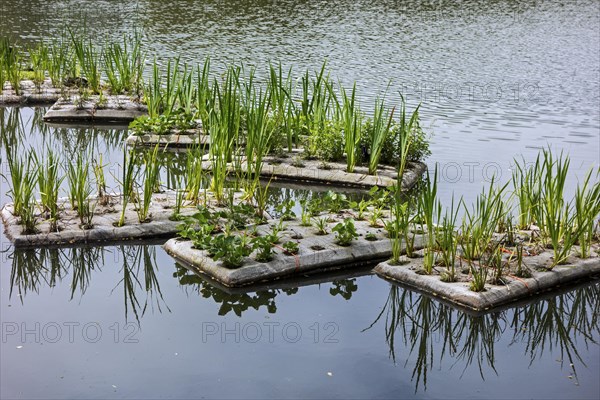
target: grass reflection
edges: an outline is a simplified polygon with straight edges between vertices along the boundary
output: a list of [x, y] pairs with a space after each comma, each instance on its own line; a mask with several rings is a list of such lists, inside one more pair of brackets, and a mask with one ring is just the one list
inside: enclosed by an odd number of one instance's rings
[[161, 312], [170, 310], [164, 299], [157, 274], [156, 247], [151, 245], [124, 245], [115, 247], [88, 247], [29, 249], [17, 249], [7, 256], [11, 261], [10, 287], [9, 298], [16, 294], [23, 304], [28, 292], [38, 293], [45, 287], [52, 288], [64, 281], [69, 283], [69, 296], [72, 301], [76, 296], [83, 297], [89, 287], [94, 273], [101, 272], [110, 257], [114, 257], [116, 265], [120, 265], [119, 274], [122, 276], [110, 293], [122, 291], [125, 320], [129, 321], [132, 313], [137, 323], [148, 310]]
[[[552, 353], [560, 352], [561, 368], [564, 361], [568, 361], [573, 377], [577, 379], [576, 369], [578, 365], [585, 365], [578, 349], [578, 342], [582, 340], [586, 350], [589, 344], [597, 344], [594, 336], [600, 335], [600, 327], [598, 323], [600, 291], [600, 284], [594, 283], [559, 295], [550, 296], [532, 303], [482, 315], [469, 314], [431, 298], [392, 284], [384, 306], [371, 325], [362, 331], [370, 329], [378, 323], [383, 322], [390, 358], [396, 362], [398, 348], [409, 352], [404, 366], [412, 365], [412, 379], [415, 384], [415, 392], [427, 389], [427, 379], [437, 360], [441, 369], [443, 357], [449, 357], [453, 360], [452, 367], [459, 365], [463, 368], [462, 377], [471, 365], [475, 365], [483, 381], [488, 372], [499, 373], [495, 365], [497, 345], [505, 332], [513, 332], [511, 345], [521, 343], [525, 345], [525, 352], [530, 359], [530, 365], [541, 358], [545, 351]], [[398, 334], [402, 344], [397, 343]]]

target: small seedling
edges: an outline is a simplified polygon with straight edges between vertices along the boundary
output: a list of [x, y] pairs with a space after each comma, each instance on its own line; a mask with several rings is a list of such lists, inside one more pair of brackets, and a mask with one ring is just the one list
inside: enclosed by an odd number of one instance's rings
[[287, 255], [294, 255], [298, 254], [299, 250], [299, 244], [293, 241], [288, 241], [283, 244], [284, 253]]
[[317, 235], [326, 235], [328, 234], [327, 229], [328, 219], [326, 218], [317, 218], [319, 219], [314, 219], [314, 225], [317, 229]]
[[262, 262], [267, 262], [272, 260], [273, 250], [273, 245], [270, 236], [256, 237], [251, 240], [253, 250], [256, 250], [257, 252], [255, 257], [257, 261]]
[[336, 240], [339, 245], [344, 246], [349, 246], [358, 236], [354, 223], [354, 222], [351, 218], [347, 218], [342, 222], [338, 224], [331, 230], [336, 233]]

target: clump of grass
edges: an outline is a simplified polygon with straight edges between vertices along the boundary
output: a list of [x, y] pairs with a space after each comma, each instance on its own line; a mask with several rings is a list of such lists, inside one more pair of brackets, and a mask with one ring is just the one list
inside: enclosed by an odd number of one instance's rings
[[326, 218], [314, 218], [314, 225], [317, 229], [317, 235], [326, 235], [328, 234], [327, 227], [328, 223], [328, 219]]
[[247, 131], [245, 149], [246, 159], [246, 171], [250, 179], [250, 184], [248, 188], [248, 196], [253, 197], [254, 191], [260, 184], [259, 178], [263, 167], [265, 155], [269, 152], [273, 130], [268, 125], [269, 120], [270, 94], [263, 95], [262, 90], [257, 93], [253, 90], [248, 95], [246, 109], [246, 129]]
[[[441, 226], [436, 237], [436, 244], [439, 251], [441, 261], [443, 266], [446, 267], [446, 273], [442, 276], [442, 280], [448, 282], [454, 282], [456, 279], [456, 274], [455, 265], [457, 253], [458, 240], [456, 232], [456, 226], [462, 199], [461, 199], [456, 207], [454, 199], [453, 197], [450, 208], [446, 210], [442, 220]], [[437, 207], [441, 210], [441, 202]]]
[[[495, 183], [495, 179], [492, 179], [488, 191], [484, 191], [478, 196], [472, 209], [464, 208], [465, 214], [461, 226], [461, 231], [459, 237], [459, 243], [461, 247], [463, 256], [466, 260], [473, 277], [471, 289], [475, 291], [483, 291], [488, 274], [488, 263], [493, 260], [493, 255], [500, 242], [493, 242], [493, 235], [505, 214], [505, 209], [503, 205], [503, 195], [508, 183], [501, 187], [496, 187]], [[475, 260], [479, 260], [478, 264]]]
[[197, 145], [192, 150], [188, 152], [186, 163], [186, 172], [185, 170], [186, 178], [186, 200], [190, 201], [197, 205], [200, 203], [200, 192], [203, 187], [203, 184], [205, 176], [205, 172], [202, 167], [202, 157], [204, 152], [201, 146]]
[[564, 156], [562, 152], [556, 160], [551, 151], [544, 149], [543, 154], [541, 189], [542, 196], [541, 209], [543, 217], [540, 223], [543, 236], [545, 241], [549, 242], [553, 249], [554, 255], [552, 264], [550, 269], [559, 264], [565, 262], [569, 255], [572, 247], [577, 241], [579, 237], [579, 230], [583, 227], [576, 227], [574, 222], [576, 217], [573, 212], [571, 202], [566, 202], [564, 196], [564, 191], [570, 160], [568, 156]]
[[83, 229], [91, 228], [91, 220], [93, 217], [95, 207], [90, 204], [90, 196], [92, 192], [89, 177], [90, 164], [86, 155], [79, 153], [75, 161], [67, 164], [66, 173], [69, 190], [69, 199], [72, 209], [76, 211]]
[[39, 43], [38, 45], [29, 49], [29, 56], [31, 64], [31, 68], [33, 72], [32, 79], [38, 91], [40, 90], [45, 78], [45, 71], [48, 64], [49, 58], [49, 51], [47, 46], [43, 43]]
[[110, 197], [107, 192], [106, 181], [104, 171], [103, 156], [104, 155], [100, 154], [98, 160], [94, 159], [92, 162], [92, 169], [95, 179], [96, 186], [97, 190], [97, 195], [98, 203], [103, 205], [107, 205], [110, 201]]
[[267, 89], [270, 98], [271, 108], [273, 111], [273, 119], [275, 123], [285, 135], [287, 146], [287, 150], [291, 152], [298, 139], [294, 128], [295, 112], [296, 112], [292, 97], [293, 89], [292, 68], [290, 68], [285, 76], [280, 62], [276, 67], [270, 63], [269, 66], [269, 79], [267, 85]]
[[356, 101], [356, 82], [349, 97], [344, 88], [342, 86], [342, 108], [341, 112], [343, 121], [344, 140], [346, 156], [346, 170], [350, 173], [354, 172], [357, 161], [362, 128], [362, 115]]
[[394, 109], [390, 110], [389, 117], [385, 107], [385, 97], [376, 99], [374, 114], [373, 115], [373, 126], [372, 126], [370, 142], [371, 143], [370, 154], [368, 169], [368, 173], [372, 175], [376, 174], [380, 158], [386, 139], [389, 134], [391, 125], [393, 120]]
[[116, 94], [127, 93], [134, 93], [139, 94], [140, 90], [145, 58], [142, 48], [141, 41], [141, 35], [137, 32], [132, 35], [127, 35], [123, 37], [122, 43], [111, 43], [106, 46], [103, 59], [104, 63], [104, 70], [112, 93]]
[[19, 95], [21, 92], [20, 84], [22, 68], [21, 61], [23, 59], [18, 46], [7, 37], [0, 38], [0, 70], [3, 70], [5, 75], [2, 77], [1, 84], [2, 87], [6, 79], [9, 81], [15, 94]]
[[517, 219], [519, 229], [528, 229], [531, 223], [535, 223], [541, 220], [539, 211], [540, 207], [540, 181], [541, 177], [540, 160], [539, 155], [534, 165], [528, 168], [524, 159], [520, 162], [515, 159], [515, 169], [513, 170], [512, 179], [514, 194], [518, 201], [518, 207], [519, 211]]
[[98, 93], [101, 89], [101, 76], [100, 67], [101, 55], [90, 39], [86, 39], [81, 35], [76, 34], [73, 30], [69, 30], [73, 51], [82, 74], [87, 80], [87, 85], [94, 93]]
[[128, 151], [125, 147], [123, 154], [122, 176], [119, 182], [121, 186], [122, 208], [120, 216], [116, 226], [120, 227], [125, 224], [125, 216], [128, 203], [132, 200], [137, 202], [137, 194], [134, 190], [134, 186], [138, 172], [136, 167], [135, 152], [135, 148]]
[[234, 148], [238, 138], [241, 120], [241, 109], [239, 93], [239, 69], [230, 68], [227, 72], [223, 88], [221, 89], [216, 81], [213, 86], [213, 96], [212, 103], [214, 108], [209, 117], [210, 122], [208, 128], [211, 139], [210, 148], [210, 158], [212, 166], [212, 175], [211, 188], [218, 202], [222, 203], [225, 185], [228, 173], [228, 163], [232, 161]]
[[575, 197], [575, 218], [576, 228], [579, 232], [578, 241], [580, 248], [580, 258], [589, 258], [591, 251], [591, 244], [594, 237], [594, 230], [596, 227], [597, 219], [600, 212], [600, 180], [597, 179], [600, 177], [600, 167], [596, 172], [596, 181], [590, 188], [590, 179], [592, 175], [592, 170], [589, 171], [585, 178], [582, 186], [578, 185]]
[[154, 193], [158, 185], [160, 164], [158, 157], [159, 145], [156, 145], [153, 151], [144, 154], [144, 172], [142, 176], [143, 181], [142, 186], [142, 194], [137, 208], [136, 209], [138, 216], [138, 222], [143, 223], [150, 221], [149, 209], [151, 204], [153, 192]]
[[13, 215], [20, 218], [20, 222], [23, 226], [23, 234], [30, 234], [36, 232], [36, 209], [35, 192], [39, 169], [36, 164], [36, 157], [33, 150], [29, 150], [25, 157], [17, 159], [10, 151], [7, 151], [7, 156], [9, 169], [10, 179], [3, 174], [1, 175], [9, 184], [10, 188], [7, 194], [13, 202]]
[[58, 227], [57, 225], [59, 218], [59, 207], [58, 203], [59, 189], [64, 177], [59, 177], [59, 163], [57, 158], [52, 150], [48, 148], [46, 158], [43, 162], [36, 158], [36, 162], [38, 171], [37, 178], [40, 195], [40, 204], [42, 212], [46, 214], [50, 224], [50, 230], [56, 231]]
[[419, 199], [421, 212], [420, 219], [425, 225], [427, 230], [426, 235], [426, 246], [423, 264], [426, 273], [431, 275], [435, 261], [435, 248], [436, 244], [435, 237], [435, 232], [436, 228], [435, 221], [441, 212], [437, 198], [437, 184], [438, 170], [436, 164], [433, 179], [430, 176], [428, 171], [423, 188], [420, 194]]

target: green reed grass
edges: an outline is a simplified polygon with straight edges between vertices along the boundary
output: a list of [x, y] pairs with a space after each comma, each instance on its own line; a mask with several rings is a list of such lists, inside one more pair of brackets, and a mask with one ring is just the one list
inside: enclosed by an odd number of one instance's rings
[[134, 93], [138, 94], [140, 91], [145, 59], [145, 55], [142, 48], [142, 38], [140, 33], [136, 32], [132, 35], [124, 35], [121, 43], [117, 42], [107, 44], [104, 50], [103, 58], [104, 70], [110, 89], [113, 94], [129, 93]]
[[212, 96], [210, 78], [210, 58], [206, 57], [201, 68], [198, 64], [196, 71], [196, 83], [197, 85], [195, 105], [197, 116], [205, 126], [208, 122], [208, 116], [210, 108]]
[[368, 173], [372, 175], [376, 174], [384, 144], [385, 144], [386, 139], [390, 133], [390, 128], [393, 120], [394, 108], [389, 112], [389, 117], [385, 105], [385, 97], [376, 100], [373, 118], [373, 123], [370, 140], [371, 145], [368, 169]]
[[145, 87], [144, 93], [144, 97], [148, 110], [148, 114], [150, 118], [157, 118], [161, 115], [163, 98], [161, 85], [162, 85], [161, 75], [157, 63], [155, 59], [152, 68], [152, 74], [151, 79]]
[[69, 32], [74, 53], [78, 64], [77, 64], [82, 74], [87, 80], [88, 87], [95, 93], [99, 93], [101, 89], [101, 77], [100, 66], [102, 53], [96, 49], [96, 48], [90, 39], [86, 39], [82, 36], [69, 29]]
[[360, 139], [361, 141], [362, 116], [356, 100], [356, 82], [353, 86], [350, 96], [343, 87], [341, 89], [342, 99], [341, 103], [345, 146], [346, 158], [346, 170], [350, 173], [354, 172], [357, 161]]
[[2, 86], [6, 80], [9, 81], [13, 90], [18, 96], [21, 92], [21, 88], [20, 86], [22, 67], [22, 58], [21, 49], [12, 41], [7, 37], [2, 37], [0, 40], [0, 69], [2, 69], [4, 74], [2, 81]]
[[193, 202], [197, 206], [200, 202], [200, 192], [204, 185], [204, 180], [206, 175], [202, 165], [204, 152], [204, 146], [200, 145], [197, 145], [189, 151], [186, 162], [185, 179], [186, 200]]
[[7, 193], [13, 202], [13, 215], [20, 218], [20, 222], [23, 226], [23, 233], [34, 233], [36, 230], [36, 206], [35, 193], [39, 170], [36, 161], [36, 157], [33, 150], [29, 150], [24, 157], [15, 157], [10, 151], [6, 151], [10, 177], [6, 177], [3, 173], [2, 177], [6, 180], [10, 187]]
[[264, 158], [269, 152], [273, 131], [269, 125], [269, 112], [271, 104], [270, 98], [271, 94], [264, 94], [260, 89], [259, 92], [253, 91], [246, 107], [246, 127], [247, 131], [245, 148], [246, 162], [246, 171], [252, 183], [250, 188], [255, 188], [260, 184], [259, 180], [264, 162]]
[[187, 64], [184, 64], [183, 70], [177, 90], [177, 101], [179, 109], [183, 110], [184, 114], [189, 115], [193, 115], [197, 97], [197, 93], [196, 92], [197, 88], [194, 82], [194, 72], [193, 68], [189, 68]]
[[142, 195], [136, 209], [138, 217], [138, 221], [141, 223], [149, 222], [150, 218], [149, 210], [152, 201], [152, 197], [159, 183], [159, 176], [160, 164], [158, 156], [159, 150], [159, 145], [156, 145], [154, 149], [150, 152], [144, 153], [143, 162], [144, 160], [144, 171], [142, 175]]
[[423, 263], [424, 269], [427, 274], [431, 274], [435, 263], [435, 232], [436, 228], [435, 221], [439, 216], [440, 211], [438, 206], [437, 195], [438, 168], [436, 163], [433, 179], [432, 180], [428, 171], [427, 176], [424, 183], [423, 188], [420, 193], [419, 199], [421, 212], [420, 218], [426, 227], [426, 244], [427, 242]]
[[67, 45], [68, 42], [64, 40], [53, 40], [49, 46], [49, 56], [45, 68], [46, 69], [54, 87], [59, 88], [63, 86], [64, 82], [69, 76], [73, 68], [70, 63], [72, 63], [69, 49]]
[[549, 149], [544, 149], [543, 154], [541, 186], [541, 207], [542, 219], [539, 224], [542, 232], [542, 238], [552, 246], [554, 254], [553, 261], [550, 269], [559, 264], [565, 263], [573, 246], [579, 238], [582, 227], [576, 225], [576, 216], [572, 202], [565, 201], [564, 190], [570, 163], [570, 159], [562, 153], [556, 159]]
[[276, 66], [269, 62], [269, 73], [267, 85], [267, 90], [269, 94], [270, 102], [270, 107], [273, 111], [274, 116], [277, 126], [280, 126], [285, 134], [287, 146], [287, 150], [291, 152], [293, 146], [297, 144], [298, 139], [293, 130], [295, 114], [295, 107], [293, 102], [292, 95], [294, 88], [292, 74], [292, 68], [290, 67], [285, 75], [281, 63]]
[[517, 220], [519, 229], [528, 229], [531, 224], [541, 221], [539, 209], [541, 205], [540, 197], [541, 167], [539, 154], [535, 163], [529, 168], [524, 159], [520, 162], [515, 159], [515, 168], [512, 174], [513, 192], [518, 202], [518, 207], [519, 211]]
[[59, 188], [65, 176], [59, 176], [60, 167], [59, 160], [51, 149], [48, 148], [44, 162], [35, 157], [35, 161], [38, 171], [37, 177], [38, 187], [40, 194], [40, 204], [43, 213], [47, 214], [50, 224], [50, 228], [53, 232], [58, 228], [57, 224], [59, 219], [59, 206], [58, 202], [59, 196]]
[[595, 175], [597, 181], [593, 184], [589, 184], [592, 174], [592, 169], [587, 173], [582, 186], [578, 185], [574, 200], [575, 204], [575, 222], [576, 226], [579, 231], [578, 243], [580, 247], [580, 258], [588, 258], [591, 254], [591, 244], [597, 227], [598, 219], [600, 212], [600, 168], [598, 168]]
[[466, 259], [473, 277], [471, 289], [475, 291], [483, 291], [488, 274], [488, 268], [493, 260], [495, 252], [500, 243], [494, 240], [493, 236], [506, 212], [503, 202], [503, 194], [508, 184], [497, 188], [494, 177], [487, 191], [483, 191], [477, 198], [471, 210], [465, 206], [459, 241], [464, 259]]
[[213, 87], [213, 94], [212, 105], [214, 107], [209, 116], [209, 126], [207, 127], [211, 138], [210, 147], [210, 158], [212, 166], [212, 174], [211, 189], [220, 203], [224, 200], [223, 194], [228, 173], [228, 163], [232, 161], [234, 149], [239, 136], [241, 117], [241, 112], [239, 78], [239, 68], [229, 68], [222, 89], [215, 80]]
[[137, 201], [137, 194], [134, 190], [135, 182], [139, 171], [136, 166], [135, 148], [128, 151], [126, 147], [123, 152], [123, 157], [122, 174], [120, 180], [118, 179], [121, 186], [122, 206], [120, 217], [116, 225], [119, 227], [124, 226], [126, 210], [127, 206], [130, 201]]
[[68, 196], [73, 210], [75, 210], [80, 220], [81, 225], [85, 228], [90, 226], [90, 214], [93, 216], [94, 207], [90, 206], [89, 198], [92, 194], [92, 190], [89, 177], [90, 163], [87, 156], [79, 153], [77, 157], [73, 162], [69, 162], [66, 167], [66, 174], [68, 185]]
[[50, 57], [49, 50], [45, 43], [41, 42], [37, 46], [29, 48], [29, 57], [33, 74], [32, 80], [39, 91], [45, 79], [45, 74], [48, 63]]
[[[450, 208], [446, 209], [439, 229], [436, 236], [436, 246], [439, 250], [440, 259], [443, 265], [447, 270], [442, 279], [448, 282], [454, 282], [456, 279], [456, 273], [455, 266], [457, 254], [458, 241], [458, 237], [456, 233], [457, 222], [460, 209], [463, 202], [462, 197], [456, 205], [453, 196]], [[441, 203], [438, 203], [438, 209], [439, 211], [442, 207]]]

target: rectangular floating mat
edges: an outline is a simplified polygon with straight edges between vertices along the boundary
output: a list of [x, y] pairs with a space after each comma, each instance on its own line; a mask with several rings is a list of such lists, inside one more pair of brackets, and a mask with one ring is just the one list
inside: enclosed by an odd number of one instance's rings
[[[212, 279], [227, 287], [238, 287], [257, 284], [280, 279], [284, 277], [301, 276], [305, 274], [353, 268], [363, 265], [372, 264], [390, 257], [391, 253], [391, 242], [385, 235], [382, 228], [371, 228], [366, 221], [355, 221], [356, 229], [360, 236], [349, 246], [341, 246], [335, 243], [336, 235], [331, 232], [326, 235], [316, 235], [314, 227], [301, 227], [298, 221], [289, 221], [280, 243], [290, 240], [297, 242], [299, 246], [299, 251], [297, 255], [290, 255], [284, 254], [283, 249], [275, 247], [275, 253], [272, 260], [268, 262], [259, 262], [254, 259], [254, 253], [245, 258], [243, 265], [239, 268], [235, 269], [226, 268], [221, 261], [216, 261], [209, 256], [206, 251], [194, 248], [192, 241], [177, 239], [171, 239], [165, 243], [164, 248], [173, 257], [202, 274], [208, 275]], [[262, 235], [270, 232], [270, 226], [258, 226], [259, 231]], [[364, 239], [367, 233], [376, 234], [377, 240], [371, 241]], [[335, 222], [329, 223], [329, 230], [344, 218], [338, 215]], [[416, 246], [420, 247], [421, 243], [420, 236], [416, 237]]]
[[[170, 220], [175, 202], [175, 196], [173, 192], [153, 194], [150, 210], [151, 221], [143, 223], [139, 222], [134, 203], [128, 203], [125, 214], [125, 225], [119, 228], [113, 225], [119, 220], [122, 208], [120, 196], [111, 196], [111, 203], [105, 206], [97, 204], [93, 221], [93, 227], [89, 229], [82, 229], [75, 211], [71, 208], [66, 199], [61, 199], [61, 210], [59, 222], [59, 231], [54, 232], [50, 230], [49, 222], [40, 218], [37, 225], [38, 233], [32, 234], [23, 234], [23, 226], [19, 223], [19, 219], [13, 215], [13, 209], [11, 204], [5, 205], [0, 212], [5, 228], [6, 237], [13, 242], [15, 247], [39, 247], [69, 245], [89, 243], [107, 243], [175, 236], [178, 225], [182, 222]], [[181, 216], [189, 216], [197, 212], [197, 207], [190, 205], [186, 205], [181, 210]], [[214, 210], [223, 209], [214, 206]], [[238, 198], [242, 193], [236, 193]]]
[[475, 292], [469, 289], [469, 282], [455, 282], [449, 283], [441, 281], [439, 275], [424, 275], [417, 272], [422, 265], [421, 261], [412, 260], [406, 265], [391, 265], [385, 261], [375, 266], [375, 272], [382, 277], [434, 296], [444, 301], [478, 312], [488, 311], [501, 306], [562, 286], [583, 280], [589, 280], [594, 276], [600, 274], [600, 257], [596, 256], [586, 259], [571, 258], [569, 264], [556, 266], [551, 271], [539, 271], [543, 265], [549, 265], [551, 253], [546, 251], [528, 262], [529, 267], [533, 267], [530, 278], [505, 277], [508, 283], [504, 285], [494, 285], [486, 284], [484, 292]]
[[[327, 168], [323, 168], [323, 161], [302, 160], [302, 165], [294, 163], [289, 156], [283, 159], [279, 157], [267, 156], [261, 171], [261, 177], [268, 179], [272, 178], [292, 182], [308, 182], [316, 184], [344, 187], [369, 188], [376, 186], [383, 187], [390, 187], [395, 185], [397, 172], [394, 168], [387, 166], [381, 166], [376, 175], [368, 175], [366, 167], [357, 167], [352, 174], [345, 171], [346, 163], [327, 163]], [[402, 190], [409, 190], [420, 180], [427, 167], [423, 162], [411, 162], [407, 165], [402, 182]], [[211, 161], [203, 161], [203, 169], [208, 170], [212, 169]], [[246, 170], [246, 166], [243, 160], [240, 167], [243, 174]], [[232, 174], [236, 171], [234, 167], [231, 163], [228, 168]]]
[[76, 105], [79, 96], [72, 97], [67, 100], [59, 99], [46, 113], [43, 118], [46, 122], [86, 122], [109, 123], [121, 123], [130, 122], [140, 116], [147, 114], [147, 106], [135, 101], [128, 96], [121, 95], [117, 96], [110, 96], [106, 95], [106, 104], [102, 106], [98, 105], [99, 96], [90, 96], [89, 100], [84, 100], [81, 105]]
[[51, 81], [48, 77], [40, 86], [39, 88], [35, 86], [34, 82], [30, 80], [23, 80], [20, 84], [20, 92], [18, 95], [7, 82], [5, 84], [4, 88], [0, 96], [0, 106], [29, 105], [49, 105], [54, 103], [61, 97], [61, 90], [53, 86]]
[[209, 147], [210, 143], [210, 139], [208, 135], [205, 135], [200, 132], [190, 133], [184, 132], [186, 133], [174, 133], [161, 135], [153, 134], [131, 135], [126, 140], [127, 145], [132, 146], [146, 146], [153, 147], [157, 145], [174, 148], [180, 148], [191, 147], [197, 145]]

